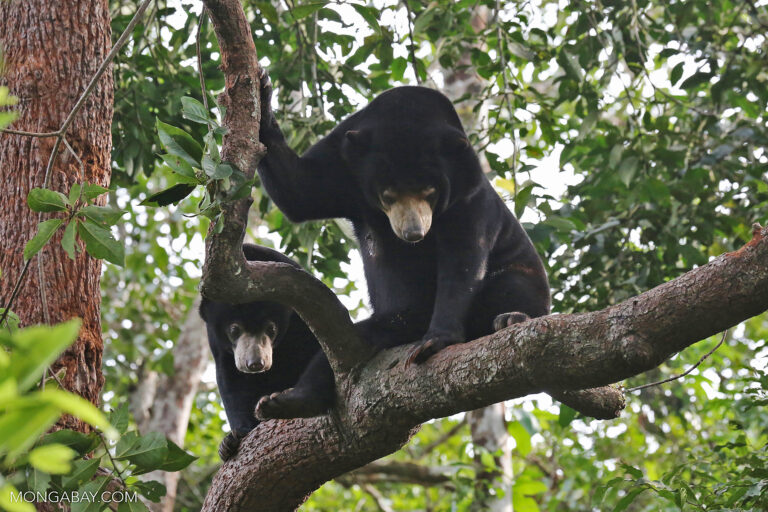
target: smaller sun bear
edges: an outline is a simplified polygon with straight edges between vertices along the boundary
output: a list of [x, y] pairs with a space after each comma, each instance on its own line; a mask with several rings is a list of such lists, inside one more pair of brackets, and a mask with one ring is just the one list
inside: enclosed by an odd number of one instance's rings
[[[259, 301], [242, 304], [228, 304], [201, 299], [200, 315], [206, 323], [209, 343], [215, 361], [217, 383], [231, 429], [219, 446], [219, 456], [226, 461], [235, 455], [243, 438], [263, 420], [273, 418], [314, 417], [325, 413], [333, 406], [335, 394], [332, 370], [315, 337], [307, 326], [291, 308], [275, 302]], [[362, 339], [377, 346], [388, 346], [394, 340], [407, 339], [418, 334], [413, 325], [400, 316], [382, 317], [356, 322], [355, 327]], [[248, 261], [270, 261], [286, 263], [301, 269], [298, 263], [275, 250], [251, 244], [243, 244], [243, 254]]]
[[[200, 313], [206, 323], [209, 343], [216, 366], [216, 379], [231, 430], [220, 444], [219, 453], [224, 461], [234, 456], [243, 437], [259, 424], [259, 420], [254, 415], [254, 410], [260, 398], [292, 388], [292, 395], [300, 398], [301, 406], [307, 410], [291, 410], [290, 414], [297, 416], [321, 414], [333, 404], [333, 375], [314, 335], [292, 309], [275, 302], [259, 301], [242, 304], [226, 304], [202, 299]], [[285, 263], [301, 268], [295, 261], [272, 249], [250, 244], [243, 244], [243, 252], [248, 261], [272, 261]], [[312, 378], [301, 379], [314, 360], [315, 368], [307, 374]]]

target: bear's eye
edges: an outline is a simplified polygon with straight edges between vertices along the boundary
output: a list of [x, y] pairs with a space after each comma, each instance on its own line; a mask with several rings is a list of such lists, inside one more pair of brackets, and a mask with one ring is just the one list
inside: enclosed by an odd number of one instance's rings
[[391, 205], [397, 201], [397, 195], [390, 189], [386, 189], [381, 195], [381, 200], [383, 204], [387, 206]]
[[273, 322], [269, 322], [265, 327], [264, 332], [267, 336], [273, 340], [274, 340], [277, 334], [277, 327]]
[[243, 329], [241, 325], [237, 323], [232, 323], [228, 328], [227, 333], [230, 338], [230, 340], [235, 341], [242, 335]]

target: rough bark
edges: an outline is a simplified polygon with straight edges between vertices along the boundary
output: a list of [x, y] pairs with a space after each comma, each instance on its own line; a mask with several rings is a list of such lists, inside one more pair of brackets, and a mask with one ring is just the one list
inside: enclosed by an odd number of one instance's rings
[[244, 440], [238, 457], [224, 465], [211, 486], [202, 510], [295, 510], [321, 483], [399, 449], [416, 426], [427, 420], [542, 391], [586, 388], [610, 384], [653, 368], [683, 348], [768, 309], [768, 228], [756, 230], [753, 240], [739, 251], [727, 254], [672, 281], [619, 304], [600, 311], [568, 315], [554, 315], [538, 318], [469, 343], [452, 346], [433, 357], [425, 365], [405, 367], [409, 346], [400, 347], [377, 354], [372, 360], [337, 382], [339, 403], [329, 417], [263, 422]]
[[[160, 374], [154, 371], [148, 372], [143, 378], [135, 395], [134, 414], [139, 430], [143, 434], [151, 432], [159, 432], [183, 448], [193, 401], [198, 389], [201, 377], [210, 359], [206, 340], [204, 324], [198, 313], [198, 303], [195, 303], [189, 312], [173, 350], [174, 360], [174, 370], [173, 375]], [[167, 492], [159, 503], [147, 503], [150, 509], [156, 512], [172, 512], [174, 505], [180, 472], [154, 471], [141, 478], [148, 480], [157, 480], [165, 485]]]
[[[0, 80], [20, 102], [15, 108], [21, 116], [10, 128], [32, 132], [52, 132], [59, 129], [111, 47], [111, 31], [107, 0], [69, 0], [62, 2], [51, 2], [44, 0], [13, 0], [0, 2], [0, 37], [6, 73]], [[97, 404], [103, 381], [101, 366], [103, 345], [101, 336], [99, 287], [101, 263], [81, 251], [73, 262], [60, 246], [61, 230], [36, 258], [42, 258], [42, 278], [51, 324], [75, 317], [83, 318], [83, 325], [77, 340], [52, 367], [54, 373], [61, 368], [67, 369], [61, 380], [65, 388]], [[43, 186], [45, 168], [55, 140], [0, 133], [0, 191], [3, 207], [0, 211], [0, 266], [4, 274], [0, 284], [0, 303], [7, 304], [12, 288], [23, 266], [22, 252], [25, 244], [36, 232], [38, 214], [31, 211], [25, 202], [29, 189]], [[111, 127], [113, 98], [113, 80], [110, 72], [102, 76], [92, 94], [69, 128], [67, 140], [83, 163], [83, 168], [69, 152], [61, 152], [52, 170], [49, 188], [67, 193], [73, 183], [82, 181], [108, 186], [110, 178]], [[13, 308], [25, 326], [45, 322], [37, 263], [34, 259]], [[66, 415], [58, 425], [62, 427], [87, 430], [88, 425]]]

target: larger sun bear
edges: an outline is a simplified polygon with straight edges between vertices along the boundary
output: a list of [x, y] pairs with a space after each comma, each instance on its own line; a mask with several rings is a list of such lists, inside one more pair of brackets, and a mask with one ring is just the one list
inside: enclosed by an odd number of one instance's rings
[[549, 287], [544, 267], [527, 234], [483, 174], [477, 155], [470, 145], [452, 103], [442, 93], [423, 87], [402, 86], [382, 93], [368, 105], [342, 122], [300, 157], [287, 145], [271, 109], [271, 83], [263, 72], [260, 140], [268, 149], [257, 170], [269, 196], [292, 222], [331, 218], [347, 218], [352, 222], [360, 247], [373, 312], [372, 319], [402, 317], [417, 337], [397, 340], [400, 344], [422, 338], [408, 359], [419, 364], [447, 346], [476, 338], [521, 319], [549, 314]]

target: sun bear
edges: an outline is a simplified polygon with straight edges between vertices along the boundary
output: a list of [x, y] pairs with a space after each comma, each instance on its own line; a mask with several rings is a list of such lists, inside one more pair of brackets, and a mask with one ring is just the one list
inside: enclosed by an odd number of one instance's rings
[[549, 287], [545, 269], [529, 237], [482, 172], [479, 159], [469, 143], [452, 103], [440, 92], [422, 87], [404, 86], [386, 91], [341, 123], [300, 157], [288, 146], [271, 109], [271, 86], [267, 74], [262, 72], [260, 140], [268, 150], [257, 170], [268, 195], [292, 222], [331, 218], [349, 218], [359, 243], [372, 309], [371, 321], [399, 317], [413, 338], [386, 337], [382, 346], [418, 341], [408, 358], [408, 363], [421, 363], [445, 347], [476, 338], [525, 319], [548, 314], [550, 304]]
[[[300, 318], [290, 307], [272, 301], [258, 301], [242, 304], [230, 304], [211, 301], [203, 298], [200, 307], [200, 315], [206, 323], [209, 345], [214, 357], [217, 384], [231, 430], [220, 444], [219, 453], [224, 461], [234, 456], [242, 439], [263, 419], [274, 418], [313, 417], [324, 413], [333, 406], [335, 391], [332, 370], [314, 335]], [[381, 316], [356, 323], [355, 327], [362, 339], [379, 346], [392, 344], [387, 340], [396, 340], [419, 335], [398, 316], [391, 318]], [[251, 244], [243, 244], [243, 254], [248, 261], [270, 261], [286, 263], [301, 269], [298, 263], [275, 250]]]
[[[319, 414], [331, 406], [333, 395], [333, 376], [316, 339], [304, 323], [292, 309], [275, 302], [259, 301], [242, 304], [228, 304], [210, 301], [203, 298], [200, 307], [200, 314], [206, 323], [209, 343], [216, 366], [216, 380], [231, 430], [221, 443], [218, 454], [226, 461], [235, 454], [242, 438], [259, 423], [253, 413], [259, 398], [291, 388], [306, 401], [313, 404], [313, 413]], [[244, 243], [243, 252], [248, 261], [272, 261], [285, 263], [301, 268], [295, 261], [272, 249]], [[301, 378], [314, 359], [318, 359], [319, 369], [310, 372], [312, 380], [304, 382]]]

